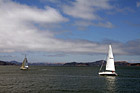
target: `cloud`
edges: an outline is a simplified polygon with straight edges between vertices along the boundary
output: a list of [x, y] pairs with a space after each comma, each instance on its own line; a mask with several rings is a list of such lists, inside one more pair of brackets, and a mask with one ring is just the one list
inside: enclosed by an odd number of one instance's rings
[[[3, 16], [6, 18], [12, 19], [16, 21], [29, 22], [45, 23], [55, 23], [60, 22], [67, 21], [67, 19], [63, 18], [59, 12], [58, 12], [54, 9], [50, 7], [45, 7], [45, 10], [39, 9], [32, 7], [30, 7], [25, 5], [21, 5], [14, 3], [11, 2], [7, 3], [2, 3], [1, 5], [2, 9], [1, 7], [1, 13], [4, 13], [0, 15]], [[8, 6], [3, 6], [6, 4]]]
[[52, 57], [63, 57], [67, 55], [65, 54], [52, 54], [50, 55], [45, 55], [43, 56]]
[[45, 47], [45, 44], [55, 40], [53, 38], [54, 34], [51, 32], [47, 30], [43, 32], [39, 31], [39, 29], [34, 26], [35, 22], [37, 24], [42, 24], [47, 23], [52, 24], [56, 23], [65, 22], [68, 20], [62, 16], [59, 12], [54, 9], [50, 7], [46, 7], [43, 11], [43, 9], [39, 9], [34, 7], [30, 7], [26, 5], [23, 5], [12, 2], [8, 0], [9, 1], [1, 1], [0, 6], [0, 34], [0, 51], [3, 52], [4, 52], [22, 51], [35, 49], [39, 50], [41, 48]]
[[136, 6], [139, 7], [140, 7], [140, 2], [136, 2]]
[[140, 55], [140, 39], [136, 39], [136, 40], [129, 41], [122, 46], [124, 47], [122, 47], [124, 51], [126, 51], [128, 54], [133, 55]]
[[128, 21], [123, 22], [131, 26], [136, 27], [140, 27], [140, 24], [139, 23], [135, 23]]
[[[1, 1], [0, 4], [0, 52], [13, 52], [32, 51], [37, 51], [50, 52], [57, 53], [55, 52], [68, 53], [75, 53], [84, 54], [95, 53], [99, 54], [106, 53], [108, 49], [107, 50], [108, 43], [102, 43], [85, 40], [78, 39], [70, 40], [71, 39], [65, 40], [56, 38], [54, 33], [51, 31], [47, 29], [43, 31], [35, 25], [39, 25], [41, 24], [45, 25], [50, 24], [58, 24], [62, 22], [66, 22], [69, 20], [68, 19], [62, 16], [60, 12], [55, 9], [47, 6], [47, 7], [43, 9], [39, 9], [35, 7], [30, 7], [26, 5], [19, 4], [8, 0], [9, 1]], [[135, 50], [135, 49], [132, 43], [125, 44], [121, 43], [115, 43], [117, 42], [113, 43], [112, 42], [113, 47], [113, 51], [118, 54], [131, 54], [131, 51], [137, 51], [136, 52], [136, 54], [139, 54], [140, 52]], [[107, 26], [101, 23], [96, 24], [99, 26]], [[110, 25], [106, 27], [111, 27], [111, 24], [108, 21], [106, 24]], [[132, 50], [130, 51], [124, 48], [127, 47]], [[101, 7], [106, 7], [107, 9], [110, 7], [104, 6]], [[136, 41], [129, 41], [135, 43]], [[139, 40], [136, 42], [139, 43]], [[82, 1], [78, 1], [76, 2], [80, 2]], [[99, 5], [95, 5], [93, 6], [97, 6]], [[137, 49], [139, 49], [140, 50], [138, 46]]]
[[113, 46], [114, 51], [115, 49], [116, 54], [130, 55], [140, 55], [140, 39], [135, 39], [137, 40], [132, 40], [125, 43], [119, 42], [119, 41], [105, 40], [101, 43], [104, 44], [110, 44], [110, 42]]
[[13, 55], [0, 55], [0, 57], [2, 57], [3, 59], [3, 57], [7, 58], [8, 57], [12, 57], [12, 58], [17, 56]]
[[96, 23], [95, 22], [87, 21], [83, 20], [85, 21], [76, 21], [75, 24], [77, 26], [82, 27], [95, 26], [107, 28], [111, 28], [115, 27], [112, 23], [108, 21], [104, 22], [100, 22]]
[[75, 21], [74, 25], [82, 27], [87, 27], [91, 25], [92, 25], [94, 24], [90, 21], [80, 20], [76, 21]]
[[[75, 25], [79, 27], [77, 28], [84, 28], [82, 27], [80, 26], [84, 26], [85, 29], [86, 27], [94, 25], [95, 26], [108, 28], [112, 28], [113, 27], [112, 23], [108, 21], [104, 22], [101, 21], [103, 20], [105, 21], [103, 17], [102, 17], [97, 13], [103, 10], [109, 10], [113, 9], [113, 7], [110, 3], [109, 5], [109, 0], [76, 0], [72, 1], [62, 0], [64, 1], [60, 0], [52, 0], [44, 1], [46, 0], [42, 0], [40, 1], [46, 2], [50, 2], [57, 5], [57, 6], [60, 5], [62, 5], [58, 7], [60, 8], [61, 7], [63, 12], [68, 15], [72, 17], [76, 18]], [[97, 21], [98, 20], [99, 22], [97, 23], [93, 22], [95, 23], [89, 22], [89, 21]], [[81, 23], [77, 24], [78, 20], [82, 20], [83, 21], [78, 21]], [[87, 24], [84, 23], [88, 22]], [[91, 25], [90, 25], [91, 23], [93, 24]]]
[[[100, 16], [97, 12], [104, 10], [110, 10], [114, 8], [113, 6], [109, 4], [109, 0], [76, 0], [75, 2], [71, 2], [71, 5], [65, 5], [63, 8], [64, 13], [66, 13], [68, 15], [81, 20], [83, 21], [76, 21], [75, 24], [76, 25], [81, 28], [83, 28], [82, 26], [86, 27], [90, 26], [94, 26], [108, 28], [113, 28], [114, 26], [111, 22], [107, 21], [105, 21], [103, 17]], [[99, 22], [94, 22], [94, 21], [98, 21]]]
[[63, 7], [64, 13], [66, 13], [68, 15], [72, 16], [76, 18], [79, 18], [89, 20], [98, 20], [102, 18], [96, 14], [97, 11], [101, 9], [106, 10], [110, 9], [113, 7], [107, 2], [110, 0], [76, 0], [76, 1], [71, 3], [71, 5], [66, 5]]
[[92, 24], [95, 26], [96, 26], [108, 28], [113, 28], [114, 26], [111, 22], [107, 21], [107, 22], [102, 23], [104, 22], [94, 23]]
[[136, 11], [131, 8], [129, 7], [118, 8], [120, 7], [115, 7], [115, 11], [121, 13], [126, 14], [130, 13], [134, 13]]

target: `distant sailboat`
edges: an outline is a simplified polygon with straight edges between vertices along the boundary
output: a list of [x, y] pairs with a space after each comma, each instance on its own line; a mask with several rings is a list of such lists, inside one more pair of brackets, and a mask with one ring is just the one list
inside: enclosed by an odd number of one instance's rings
[[[117, 76], [117, 73], [115, 73], [114, 57], [113, 56], [112, 48], [111, 45], [109, 45], [108, 57], [107, 57], [106, 68], [104, 72], [101, 72], [99, 71], [99, 75], [107, 75], [107, 76]], [[100, 70], [102, 69], [102, 65], [101, 67]], [[103, 65], [103, 64], [102, 64]]]
[[24, 61], [23, 59], [22, 66], [19, 68], [22, 70], [27, 70], [28, 68], [28, 62], [26, 57], [25, 55]]

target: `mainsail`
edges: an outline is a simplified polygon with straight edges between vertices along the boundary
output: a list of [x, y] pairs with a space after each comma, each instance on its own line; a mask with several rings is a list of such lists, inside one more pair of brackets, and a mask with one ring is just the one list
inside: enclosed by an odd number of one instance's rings
[[22, 63], [22, 65], [20, 69], [28, 69], [28, 62], [26, 57], [25, 57]]
[[109, 49], [108, 54], [106, 66], [106, 70], [113, 71], [115, 71], [114, 59], [112, 51], [112, 49], [111, 45], [109, 45]]

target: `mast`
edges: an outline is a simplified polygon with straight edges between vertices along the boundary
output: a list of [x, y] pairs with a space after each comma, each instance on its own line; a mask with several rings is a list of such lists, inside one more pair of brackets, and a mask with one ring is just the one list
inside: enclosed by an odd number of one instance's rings
[[115, 71], [114, 59], [111, 45], [109, 45], [109, 49], [108, 54], [106, 66], [106, 70], [113, 71]]

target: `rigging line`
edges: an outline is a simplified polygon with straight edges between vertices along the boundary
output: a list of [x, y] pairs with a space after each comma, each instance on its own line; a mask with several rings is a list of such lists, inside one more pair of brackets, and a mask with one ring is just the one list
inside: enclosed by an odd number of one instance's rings
[[[108, 54], [105, 55], [107, 56], [105, 56], [103, 61], [102, 59], [102, 64], [99, 70], [99, 73], [102, 69], [103, 65], [105, 61], [107, 61]], [[104, 69], [104, 71], [105, 71], [105, 70]]]
[[103, 61], [101, 66], [99, 70], [99, 72], [100, 72], [103, 66], [104, 61], [102, 60]]

